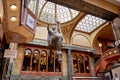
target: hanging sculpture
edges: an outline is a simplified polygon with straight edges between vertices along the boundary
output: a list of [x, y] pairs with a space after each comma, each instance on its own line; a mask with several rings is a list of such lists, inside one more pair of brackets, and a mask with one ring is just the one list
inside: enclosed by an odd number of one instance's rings
[[63, 39], [62, 34], [60, 30], [60, 23], [58, 21], [54, 21], [56, 22], [56, 26], [55, 26], [51, 28], [50, 29], [49, 23], [47, 28], [48, 32], [48, 36], [47, 41], [48, 39], [48, 45], [50, 48], [50, 55], [52, 50], [54, 48], [58, 49], [57, 50], [58, 60], [60, 63], [62, 59], [62, 53], [61, 48], [63, 43]]
[[115, 18], [112, 23], [113, 31], [115, 36], [116, 42], [115, 40], [115, 44], [118, 48], [118, 49], [120, 53], [120, 16], [116, 18]]

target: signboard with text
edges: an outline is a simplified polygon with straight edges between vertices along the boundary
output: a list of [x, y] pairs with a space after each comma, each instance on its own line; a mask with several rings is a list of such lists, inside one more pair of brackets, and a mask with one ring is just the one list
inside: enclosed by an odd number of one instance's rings
[[4, 56], [6, 58], [16, 58], [17, 56], [17, 50], [15, 50], [5, 49]]

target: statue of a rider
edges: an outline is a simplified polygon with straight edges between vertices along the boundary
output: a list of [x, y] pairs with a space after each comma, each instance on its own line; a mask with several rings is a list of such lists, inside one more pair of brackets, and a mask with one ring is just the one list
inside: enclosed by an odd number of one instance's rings
[[53, 49], [51, 48], [56, 48], [57, 49], [58, 61], [61, 61], [62, 59], [62, 53], [61, 49], [63, 42], [63, 38], [62, 34], [60, 30], [60, 23], [58, 21], [54, 21], [56, 22], [56, 25], [51, 28], [50, 28], [49, 24], [47, 28], [48, 32], [48, 36], [47, 41], [48, 39], [48, 45], [50, 48], [51, 51]]

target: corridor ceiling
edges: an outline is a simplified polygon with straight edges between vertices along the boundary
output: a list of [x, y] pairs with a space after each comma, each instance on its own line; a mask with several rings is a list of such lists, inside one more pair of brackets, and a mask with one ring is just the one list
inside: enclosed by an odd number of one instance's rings
[[[29, 8], [36, 14], [37, 14], [38, 19], [47, 23], [54, 24], [56, 19], [58, 21], [61, 23], [64, 23], [72, 20], [76, 17], [82, 12], [75, 10], [74, 10], [70, 8], [59, 5], [48, 1], [42, 0], [35, 1], [31, 0], [28, 5]], [[106, 20], [93, 16], [89, 14], [86, 15], [82, 18], [80, 19], [82, 20], [78, 21], [77, 26], [76, 24], [75, 30], [77, 30], [88, 33], [92, 32], [94, 30], [99, 27], [104, 23], [106, 22]], [[37, 5], [39, 6], [36, 6]]]
[[[40, 19], [46, 22], [50, 23], [54, 23], [54, 20], [59, 20], [62, 22], [60, 23], [65, 23], [70, 21], [77, 17], [79, 14], [84, 13], [84, 17], [83, 15], [79, 20], [76, 25], [75, 30], [77, 30], [88, 33], [88, 34], [95, 30], [96, 28], [100, 28], [106, 21], [111, 21], [115, 18], [118, 17], [119, 11], [118, 12], [119, 8], [119, 7], [115, 5], [119, 5], [119, 2], [115, 3], [117, 1], [113, 0], [98, 0], [100, 1], [96, 0], [45, 0], [47, 1], [41, 0], [35, 0], [35, 1], [39, 1], [40, 3], [40, 1], [44, 2], [43, 5], [40, 5], [39, 4], [39, 2], [36, 6], [39, 5], [37, 8], [33, 7], [33, 8], [35, 12], [36, 16], [37, 14], [39, 18]], [[103, 30], [101, 30], [100, 38], [104, 38], [111, 39], [115, 36], [113, 36], [113, 31], [111, 30], [111, 26], [108, 25], [108, 28], [105, 28], [103, 32]], [[49, 15], [49, 12], [53, 12], [54, 15], [49, 16], [50, 17], [52, 18], [49, 21], [48, 18], [43, 18], [43, 15], [47, 15], [45, 16], [48, 17], [48, 15], [44, 14], [46, 13], [42, 13], [42, 11], [48, 11], [48, 13]], [[82, 24], [85, 23], [89, 23], [91, 22], [92, 24], [92, 27], [88, 27], [86, 26], [91, 26], [90, 24], [89, 25], [87, 24]], [[49, 3], [53, 4], [54, 3], [50, 3], [53, 2], [57, 4], [54, 4], [54, 6], [50, 7], [51, 6], [47, 3]], [[13, 13], [9, 13], [9, 15], [12, 15], [17, 13], [17, 12]], [[40, 12], [39, 11], [39, 15], [38, 12], [34, 9], [38, 9]], [[58, 16], [58, 14], [62, 14], [62, 16]], [[16, 0], [16, 3], [18, 3], [20, 2]], [[66, 5], [69, 8], [65, 8]], [[47, 9], [48, 8], [51, 8], [51, 10]], [[55, 9], [52, 11], [52, 10], [54, 7]], [[100, 3], [102, 4], [98, 4], [98, 2]], [[92, 20], [88, 20], [90, 19], [92, 18]], [[106, 35], [110, 35], [109, 37]], [[34, 0], [31, 0], [29, 1], [33, 1]], [[33, 6], [30, 6], [28, 7], [32, 7]], [[63, 13], [68, 12], [65, 14]], [[42, 15], [42, 16], [41, 18], [40, 15]], [[56, 5], [60, 4], [59, 5], [59, 6]], [[41, 12], [40, 9], [41, 9], [42, 9]], [[19, 13], [19, 12], [17, 9], [18, 13]], [[47, 2], [50, 1], [51, 1], [51, 2]], [[48, 7], [46, 8], [44, 7]], [[112, 2], [113, 1], [115, 2]], [[61, 5], [63, 6], [60, 6]], [[65, 16], [67, 17], [64, 17]], [[84, 27], [81, 27], [82, 26]]]

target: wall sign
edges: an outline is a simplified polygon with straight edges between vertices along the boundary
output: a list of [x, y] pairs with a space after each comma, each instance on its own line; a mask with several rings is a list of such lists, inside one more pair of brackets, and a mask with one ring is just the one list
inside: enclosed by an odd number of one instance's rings
[[6, 58], [16, 58], [17, 56], [17, 50], [15, 50], [5, 49], [4, 56]]

